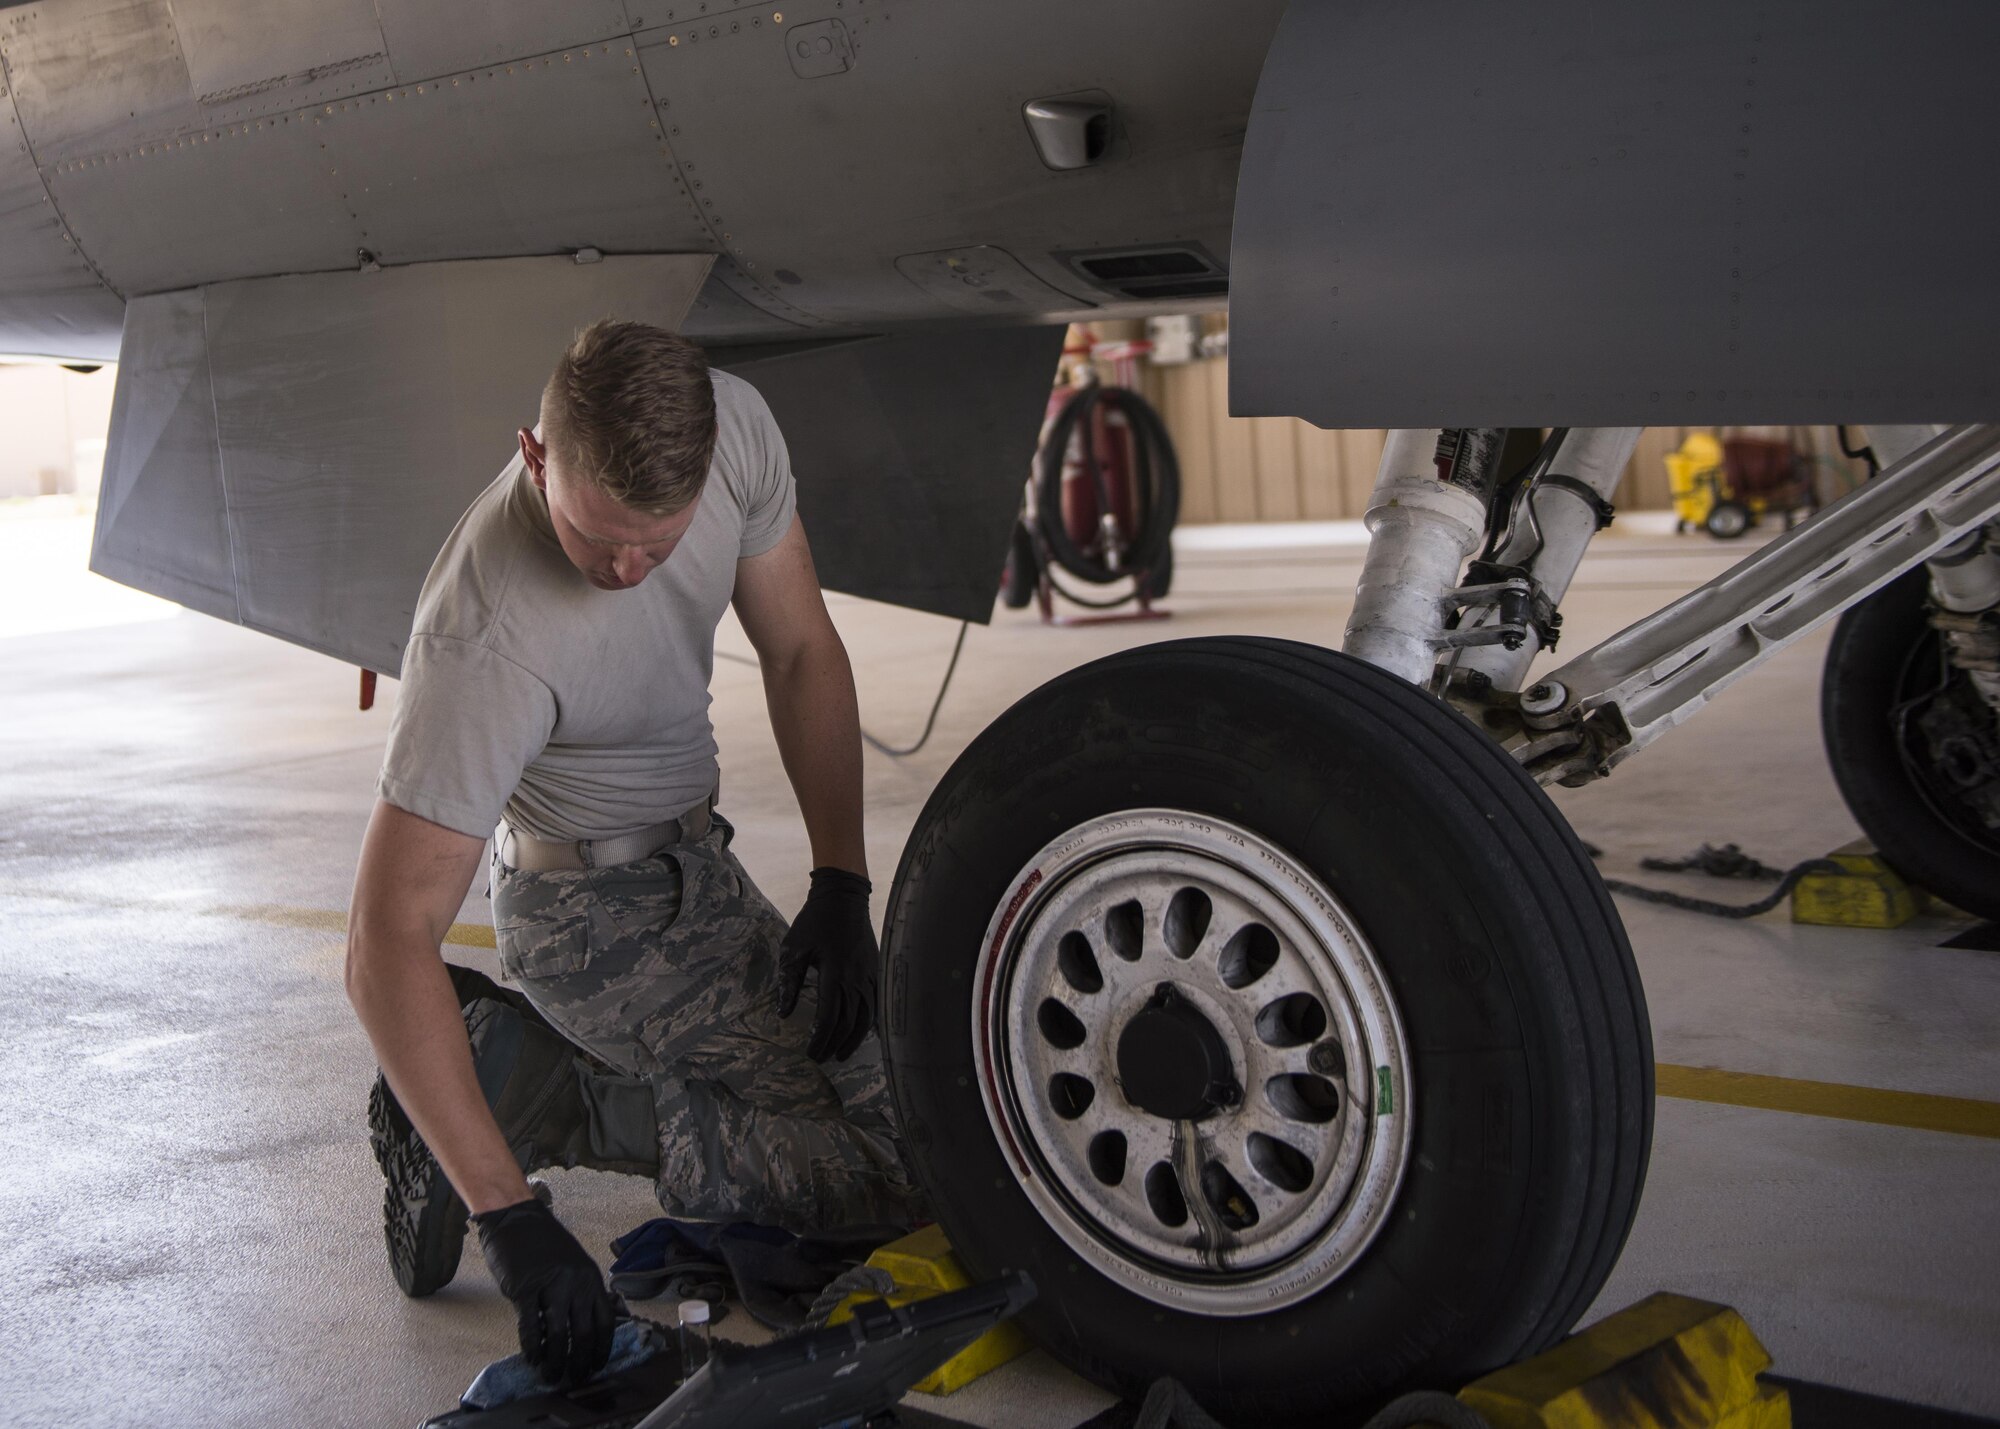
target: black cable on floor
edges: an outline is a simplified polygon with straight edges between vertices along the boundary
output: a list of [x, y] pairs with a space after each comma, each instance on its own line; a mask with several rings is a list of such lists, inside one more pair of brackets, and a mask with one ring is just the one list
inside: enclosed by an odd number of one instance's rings
[[[1685, 859], [1646, 858], [1640, 866], [1661, 871], [1697, 871], [1718, 877], [1761, 879], [1779, 877], [1778, 886], [1766, 897], [1745, 905], [1726, 904], [1611, 878], [1602, 879], [1607, 890], [1645, 901], [1721, 918], [1746, 919], [1770, 911], [1784, 901], [1803, 877], [1815, 873], [1843, 873], [1842, 866], [1830, 859], [1812, 859], [1796, 865], [1782, 873], [1744, 853], [1733, 842], [1719, 848], [1706, 844]], [[1584, 845], [1593, 858], [1600, 856], [1597, 848]]]
[[[860, 732], [863, 740], [883, 754], [893, 758], [904, 758], [919, 752], [931, 738], [944, 699], [952, 682], [969, 629], [969, 621], [962, 621], [948, 665], [920, 736], [915, 743], [903, 748], [893, 748], [863, 727]], [[759, 669], [759, 662], [754, 658], [719, 649], [715, 652], [718, 659]]]
[[1731, 843], [1718, 847], [1704, 843], [1698, 850], [1684, 858], [1672, 859], [1651, 856], [1641, 859], [1640, 866], [1643, 870], [1669, 872], [1699, 872], [1713, 877], [1746, 879], [1763, 881], [1783, 878], [1785, 871], [1769, 866], [1742, 851], [1739, 845]]
[[907, 757], [920, 751], [931, 738], [941, 706], [952, 681], [966, 638], [970, 622], [962, 620], [951, 657], [921, 734], [915, 743], [900, 749], [891, 747], [868, 731], [865, 727], [861, 730], [862, 738], [870, 745], [882, 753], [893, 758]]
[[1605, 887], [1613, 892], [1693, 912], [1731, 919], [1746, 919], [1769, 911], [1781, 903], [1804, 876], [1814, 873], [1842, 873], [1842, 867], [1830, 859], [1814, 859], [1798, 865], [1787, 872], [1777, 888], [1765, 898], [1746, 905], [1729, 905], [1611, 879], [1603, 880]]

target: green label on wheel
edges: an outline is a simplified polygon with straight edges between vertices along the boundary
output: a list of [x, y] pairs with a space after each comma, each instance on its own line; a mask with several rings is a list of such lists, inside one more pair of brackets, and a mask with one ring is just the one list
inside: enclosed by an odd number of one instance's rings
[[1394, 1109], [1393, 1089], [1390, 1068], [1386, 1066], [1379, 1066], [1377, 1070], [1378, 1095], [1377, 1102], [1377, 1114], [1383, 1116], [1391, 1114]]

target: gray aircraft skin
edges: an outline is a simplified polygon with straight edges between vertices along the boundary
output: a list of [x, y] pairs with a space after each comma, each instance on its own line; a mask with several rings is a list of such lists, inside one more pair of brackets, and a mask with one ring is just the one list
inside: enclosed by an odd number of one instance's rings
[[[464, 0], [156, 0], [62, 0], [0, 10], [9, 133], [0, 158], [0, 348], [74, 358], [115, 359], [127, 298], [248, 278], [356, 270], [365, 251], [381, 267], [594, 250], [607, 254], [716, 254], [716, 267], [683, 327], [704, 343], [790, 339], [965, 317], [1052, 320], [1159, 310], [1106, 287], [1065, 254], [1183, 243], [1226, 263], [1242, 131], [1281, 4], [1204, 5], [912, 4], [878, 0], [809, 0], [805, 6], [603, 0], [501, 6]], [[1099, 160], [1074, 172], [1047, 168], [1030, 137], [1021, 106], [1040, 98], [1110, 101], [1115, 109]]]
[[[551, 353], [582, 320], [613, 309], [673, 322], [728, 365], [752, 362], [796, 450], [828, 585], [979, 620], [1038, 420], [1056, 324], [1232, 304], [1233, 406], [1335, 425], [1950, 421], [1990, 412], [2000, 376], [1985, 334], [2000, 288], [1983, 248], [1997, 200], [1956, 180], [2000, 158], [1976, 100], [1995, 22], [1983, 5], [1793, 4], [1754, 14], [1719, 1], [1618, 18], [1576, 0], [1500, 15], [1476, 4], [931, 3], [576, 0], [554, 6], [435, 0], [59, 0], [0, 8], [7, 136], [0, 144], [0, 351], [124, 363], [95, 568], [195, 607], [393, 673], [421, 571], [457, 513], [500, 465]], [[912, 354], [840, 350], [858, 337]]]
[[[1255, 83], [1280, 5], [959, 5], [813, 0], [806, 7], [717, 3], [509, 5], [411, 0], [284, 3], [64, 0], [0, 9], [8, 139], [0, 148], [0, 350], [124, 362], [94, 568], [195, 607], [393, 674], [422, 572], [458, 513], [508, 458], [508, 432], [531, 418], [541, 375], [576, 326], [612, 310], [674, 324], [730, 365], [844, 337], [915, 332], [902, 346], [752, 371], [800, 455], [808, 523], [828, 585], [983, 620], [993, 584], [977, 567], [1005, 536], [1064, 322], [1222, 303], [1237, 169]], [[1107, 109], [1071, 169], [1050, 168], [1023, 112], [1036, 99]]]
[[[752, 361], [796, 449], [828, 585], [980, 620], [1035, 430], [1053, 343], [995, 329], [1231, 305], [1234, 407], [1337, 425], [1950, 421], [1989, 413], [2000, 379], [1985, 333], [2000, 291], [1983, 246], [1997, 200], [1959, 176], [1990, 170], [1997, 140], [1976, 109], [1995, 21], [1981, 5], [1700, 6], [1616, 17], [1574, 0], [1501, 15], [1475, 4], [929, 3], [823, 0], [793, 6], [615, 0], [500, 6], [464, 0], [61, 0], [1, 7], [0, 351], [125, 363], [95, 566], [115, 578], [392, 673], [417, 582], [451, 520], [501, 463], [551, 353], [582, 320], [615, 309], [674, 322], [728, 365]], [[860, 336], [906, 345], [907, 361], [830, 346]]]
[[[1067, 322], [1229, 308], [1233, 411], [1393, 430], [1370, 508], [1372, 543], [1343, 654], [1207, 641], [1069, 675], [1010, 710], [951, 770], [913, 835], [888, 908], [884, 1033], [910, 1144], [970, 1265], [1029, 1264], [1046, 1289], [1035, 1332], [1083, 1371], [1128, 1391], [1168, 1372], [1258, 1424], [1463, 1378], [1555, 1342], [1605, 1282], [1636, 1208], [1650, 1142], [1651, 1052], [1630, 948], [1582, 847], [1532, 784], [1594, 779], [1802, 633], [1928, 562], [1913, 620], [1970, 681], [1961, 727], [1991, 744], [2000, 695], [2000, 428], [2000, 398], [1999, 129], [1987, 111], [2000, 8], [1971, 0], [1484, 4], [1482, 0], [772, 0], [523, 0], [49, 0], [0, 6], [0, 351], [120, 365], [92, 569], [202, 611], [394, 675], [425, 571], [454, 520], [506, 462], [557, 352], [579, 326], [607, 313], [673, 325], [758, 386], [786, 434], [821, 577], [827, 586], [963, 619], [987, 619]], [[1710, 585], [1522, 688], [1539, 641], [1644, 425], [1868, 423], [1888, 472]], [[1203, 884], [1349, 959], [1228, 964], [1250, 987], [1271, 968], [1316, 990], [1229, 1013], [1238, 982], [1117, 1014], [1163, 1047], [1215, 1071], [1201, 1093], [1096, 1098], [1164, 1147], [1137, 1202], [1117, 1157], [1060, 1151], [1087, 1102], [1053, 1103], [1069, 1046], [1005, 989], [1122, 976], [1115, 959], [1083, 976], [1049, 909], [1111, 883], [1138, 840]], [[1376, 907], [1374, 919], [1459, 918], [1372, 954], [1312, 844], [1340, 834], [1348, 786], [1393, 754], [1435, 798], [1379, 792], [1407, 842], [1371, 825], [1348, 844], [1380, 891], [1458, 847], [1463, 878]], [[1268, 1115], [1344, 1157], [1222, 1168], [1218, 1126]], [[1489, 1077], [1454, 1087], [1417, 1004], [1458, 982]], [[1358, 762], [1347, 774], [1298, 734], [1227, 788], [1155, 794], [1183, 773], [1258, 754], [1281, 705]], [[1163, 743], [1129, 778], [1108, 735], [1128, 684], [1152, 678], [1178, 712], [1140, 709], [1128, 739]], [[1556, 428], [1509, 509], [1494, 491], [1503, 428]], [[1340, 1035], [1310, 1048], [1268, 1017], [1299, 997], [1335, 1012]], [[1449, 753], [1431, 764], [1343, 713], [1371, 704]], [[1295, 1044], [1300, 1063], [1244, 1098], [1227, 1067]], [[1107, 939], [1139, 898], [1108, 892], [1092, 926]], [[1990, 830], [1970, 863], [1973, 896], [1996, 886]], [[1321, 788], [1310, 819], [1284, 828], [1292, 788]], [[1462, 584], [1463, 564], [1489, 535], [1498, 566]], [[1434, 683], [1483, 725], [1437, 718]], [[1349, 1090], [1305, 1096], [1322, 1070]]]

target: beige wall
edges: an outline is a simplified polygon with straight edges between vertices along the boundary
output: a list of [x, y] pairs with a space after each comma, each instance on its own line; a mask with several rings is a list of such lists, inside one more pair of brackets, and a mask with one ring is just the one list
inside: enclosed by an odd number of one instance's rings
[[[1379, 430], [1326, 431], [1292, 418], [1230, 418], [1227, 405], [1228, 361], [1225, 356], [1169, 366], [1141, 365], [1139, 386], [1161, 411], [1179, 456], [1183, 476], [1182, 521], [1200, 523], [1357, 518], [1363, 515], [1385, 435]], [[1615, 501], [1622, 510], [1665, 510], [1671, 505], [1663, 455], [1677, 448], [1693, 428], [1661, 426], [1644, 432]], [[1819, 485], [1825, 498], [1839, 495], [1866, 476], [1863, 464], [1840, 456], [1834, 429], [1829, 427], [1721, 428], [1722, 435], [1749, 434], [1791, 440], [1797, 448], [1832, 459]], [[1210, 317], [1203, 326], [1217, 330], [1222, 322]]]
[[116, 369], [109, 365], [92, 374], [79, 374], [51, 364], [0, 365], [0, 499], [75, 493], [93, 499], [100, 479]]

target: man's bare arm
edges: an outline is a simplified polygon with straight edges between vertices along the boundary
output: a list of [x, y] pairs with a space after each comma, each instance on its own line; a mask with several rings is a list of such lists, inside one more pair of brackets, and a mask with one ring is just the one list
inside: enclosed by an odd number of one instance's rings
[[365, 836], [350, 911], [345, 977], [347, 994], [369, 1036], [393, 1092], [473, 1214], [517, 1204], [532, 1194], [478, 1087], [458, 1001], [441, 957], [441, 946], [478, 866], [483, 841], [442, 827], [378, 799]]
[[746, 634], [758, 652], [771, 722], [784, 767], [797, 796], [811, 843], [814, 866], [840, 868], [865, 877], [867, 870], [863, 839], [860, 736], [854, 680], [846, 651], [826, 611], [802, 525], [795, 516], [788, 532], [773, 549], [739, 562], [733, 601]]
[[870, 913], [862, 823], [860, 734], [853, 677], [845, 649], [827, 614], [802, 526], [796, 517], [784, 538], [768, 552], [739, 562], [734, 598], [743, 627], [759, 654], [772, 728], [810, 836], [814, 865], [807, 901], [795, 918], [780, 953], [780, 1015], [789, 1017], [798, 1004], [809, 968], [818, 970], [817, 1004], [807, 1054], [816, 1060], [846, 1059], [858, 1049], [874, 1024], [880, 960]]

